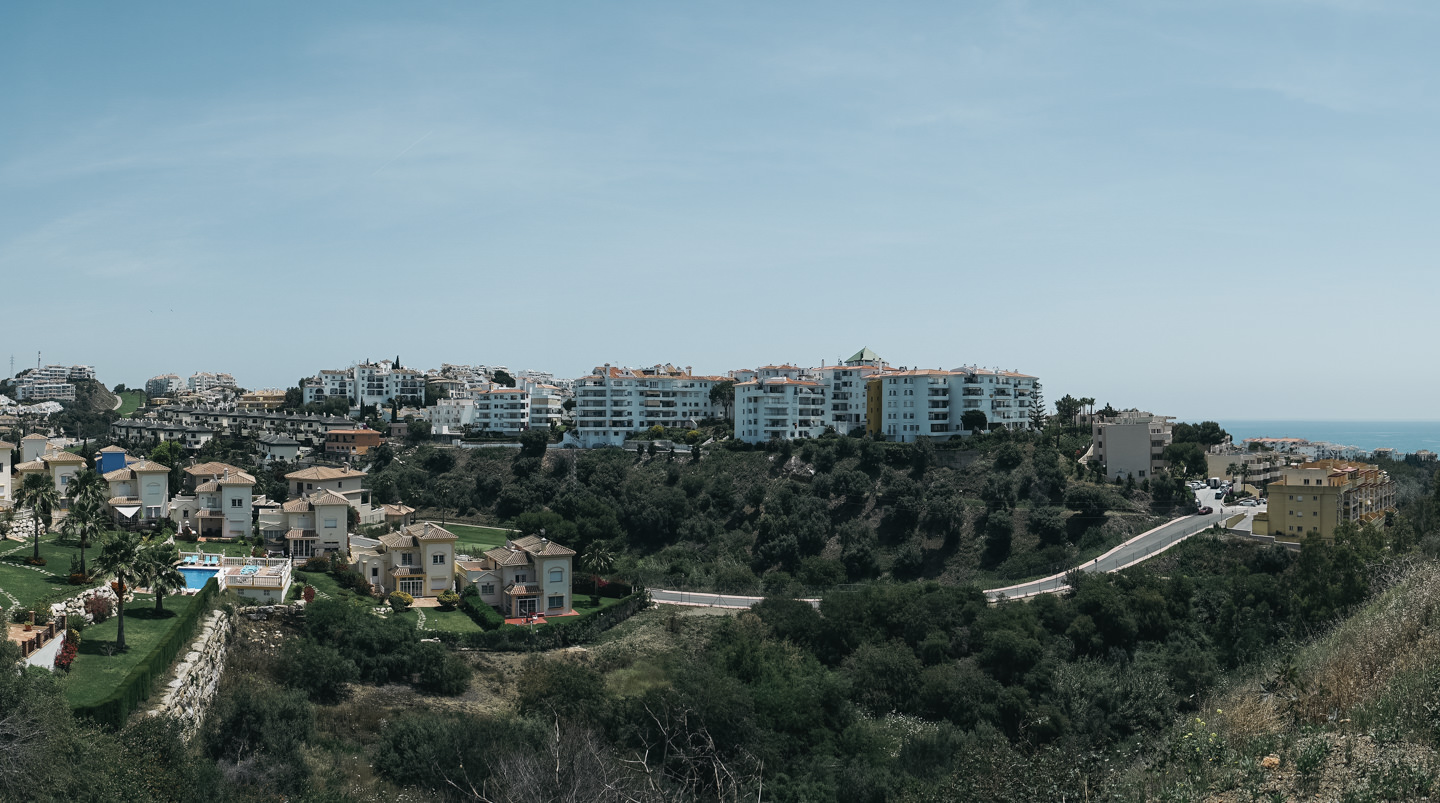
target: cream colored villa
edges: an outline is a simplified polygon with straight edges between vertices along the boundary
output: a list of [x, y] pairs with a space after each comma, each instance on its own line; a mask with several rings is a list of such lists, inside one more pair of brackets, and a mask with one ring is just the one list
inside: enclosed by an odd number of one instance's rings
[[353, 553], [355, 568], [372, 586], [385, 592], [401, 591], [415, 597], [433, 597], [451, 588], [457, 536], [429, 521], [408, 526], [397, 532], [380, 536], [375, 547], [357, 547]]
[[575, 551], [542, 537], [526, 536], [485, 552], [480, 560], [456, 561], [456, 571], [464, 581], [474, 585], [481, 599], [507, 616], [517, 617], [530, 614], [563, 615], [572, 612], [571, 581]]

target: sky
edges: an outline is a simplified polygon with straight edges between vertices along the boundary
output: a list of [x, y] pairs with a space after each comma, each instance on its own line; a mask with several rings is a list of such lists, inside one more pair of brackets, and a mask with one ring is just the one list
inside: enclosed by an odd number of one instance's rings
[[399, 355], [409, 368], [468, 362], [580, 376], [596, 365], [675, 363], [709, 374], [780, 361], [819, 366], [868, 346], [899, 367], [1002, 367], [1040, 376], [1050, 403], [1066, 393], [1189, 419], [1439, 419], [1440, 372], [1424, 355], [1437, 339], [1438, 240], [1440, 5], [1418, 3], [1282, 0], [1056, 3], [304, 2], [7, 3], [0, 17], [0, 361], [95, 364], [101, 382], [137, 385], [153, 374], [230, 371], [243, 387], [285, 387], [322, 369]]

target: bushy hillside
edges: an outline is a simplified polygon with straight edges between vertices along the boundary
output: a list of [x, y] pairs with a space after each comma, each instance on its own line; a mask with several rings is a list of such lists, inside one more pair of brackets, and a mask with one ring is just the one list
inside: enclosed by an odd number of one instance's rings
[[[539, 530], [583, 553], [596, 543], [617, 555], [616, 571], [648, 585], [743, 592], [815, 589], [887, 576], [899, 579], [937, 579], [951, 583], [1008, 581], [1058, 571], [1162, 520], [1145, 488], [1097, 485], [1074, 478], [1074, 461], [1060, 458], [1048, 436], [999, 433], [965, 442], [965, 450], [834, 437], [754, 449], [738, 445], [705, 449], [701, 455], [609, 449], [561, 453], [540, 448], [464, 450], [426, 446], [396, 454], [384, 448], [377, 453], [369, 482], [379, 502], [404, 501], [434, 515]], [[1178, 498], [1167, 483], [1167, 498]]]

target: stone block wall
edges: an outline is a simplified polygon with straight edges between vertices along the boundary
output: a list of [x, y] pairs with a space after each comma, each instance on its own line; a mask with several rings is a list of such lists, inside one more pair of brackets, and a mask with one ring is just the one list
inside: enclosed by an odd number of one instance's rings
[[172, 678], [165, 688], [159, 704], [149, 713], [153, 716], [167, 714], [175, 718], [181, 725], [184, 736], [187, 740], [197, 732], [203, 720], [206, 708], [216, 693], [223, 669], [230, 636], [234, 630], [234, 620], [224, 610], [218, 609], [209, 613], [203, 622], [198, 636], [190, 646], [189, 650], [176, 664]]

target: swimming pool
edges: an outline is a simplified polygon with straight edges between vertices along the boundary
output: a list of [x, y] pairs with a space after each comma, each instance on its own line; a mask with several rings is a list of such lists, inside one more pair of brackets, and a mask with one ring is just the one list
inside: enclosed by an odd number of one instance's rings
[[203, 588], [206, 582], [218, 574], [219, 569], [181, 566], [179, 570], [185, 578], [187, 590], [197, 591]]

